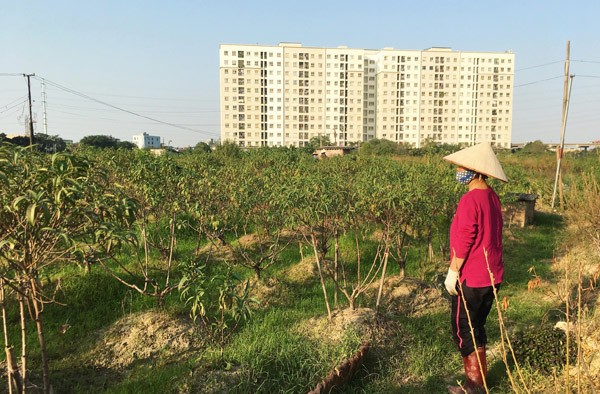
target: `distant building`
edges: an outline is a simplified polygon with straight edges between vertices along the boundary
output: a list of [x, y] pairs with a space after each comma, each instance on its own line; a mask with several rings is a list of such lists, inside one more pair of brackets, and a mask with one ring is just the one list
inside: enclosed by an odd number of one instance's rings
[[437, 47], [424, 50], [367, 49], [304, 47], [297, 43], [282, 43], [278, 46], [220, 44], [220, 78], [221, 140], [234, 142], [243, 147], [270, 146], [306, 146], [313, 137], [325, 136], [338, 145], [369, 141], [374, 138], [385, 139], [417, 147], [427, 142], [471, 145], [481, 142], [489, 142], [496, 147], [511, 148], [514, 69], [514, 54], [510, 52], [466, 52]]
[[158, 136], [151, 136], [144, 132], [142, 134], [133, 136], [133, 142], [141, 149], [148, 147], [155, 148], [161, 148], [160, 137]]

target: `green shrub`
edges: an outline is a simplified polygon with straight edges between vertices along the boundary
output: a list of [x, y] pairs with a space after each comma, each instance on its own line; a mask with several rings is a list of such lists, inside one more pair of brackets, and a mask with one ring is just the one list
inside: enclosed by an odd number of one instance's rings
[[[546, 373], [550, 373], [554, 367], [559, 368], [565, 364], [566, 358], [566, 336], [564, 331], [549, 326], [539, 329], [516, 333], [516, 338], [512, 342], [517, 362], [521, 365], [527, 366], [538, 371]], [[569, 361], [575, 361], [577, 351], [574, 339], [569, 342]]]

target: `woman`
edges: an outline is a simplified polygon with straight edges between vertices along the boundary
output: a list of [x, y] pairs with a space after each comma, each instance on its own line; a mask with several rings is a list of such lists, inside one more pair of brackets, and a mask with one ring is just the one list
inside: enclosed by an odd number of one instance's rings
[[[503, 279], [502, 240], [502, 229], [503, 223], [500, 203], [497, 195], [485, 180], [491, 177], [507, 182], [506, 176], [489, 143], [483, 143], [459, 151], [443, 158], [458, 165], [456, 176], [458, 182], [468, 186], [469, 190], [460, 200], [450, 230], [451, 262], [445, 282], [445, 286], [452, 297], [452, 311], [451, 316], [453, 337], [462, 356], [466, 377], [465, 388], [469, 394], [483, 388], [487, 370], [485, 348], [487, 342], [485, 323], [494, 301], [493, 285], [498, 289]], [[449, 387], [449, 393], [464, 393], [460, 387]], [[489, 273], [493, 274], [493, 283]]]

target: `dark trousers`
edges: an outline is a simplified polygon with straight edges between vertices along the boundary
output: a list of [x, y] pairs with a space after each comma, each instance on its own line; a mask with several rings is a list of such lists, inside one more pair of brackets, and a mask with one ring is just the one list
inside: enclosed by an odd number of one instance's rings
[[[492, 286], [477, 288], [468, 287], [466, 279], [462, 286], [462, 292], [458, 288], [458, 296], [452, 296], [451, 317], [452, 332], [454, 341], [457, 344], [462, 356], [466, 356], [475, 351], [475, 348], [485, 345], [487, 342], [485, 327], [486, 320], [494, 301], [494, 295]], [[474, 345], [470, 327], [464, 303], [466, 303], [468, 309], [476, 345]], [[498, 291], [500, 284], [495, 286]]]

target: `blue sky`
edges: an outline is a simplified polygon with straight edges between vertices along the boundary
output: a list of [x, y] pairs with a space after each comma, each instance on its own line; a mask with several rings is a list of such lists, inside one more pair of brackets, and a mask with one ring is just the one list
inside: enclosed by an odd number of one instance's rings
[[[76, 141], [88, 134], [109, 134], [126, 141], [143, 131], [162, 136], [176, 146], [185, 146], [219, 136], [218, 44], [225, 43], [276, 45], [282, 41], [299, 42], [307, 46], [345, 46], [360, 48], [424, 49], [433, 46], [445, 46], [464, 51], [503, 51], [511, 49], [515, 52], [515, 80], [512, 141], [519, 142], [539, 139], [552, 143], [559, 139], [563, 84], [562, 76], [567, 40], [571, 40], [571, 73], [576, 74], [573, 84], [566, 141], [581, 142], [600, 139], [600, 116], [596, 110], [600, 103], [600, 1], [505, 1], [243, 1], [14, 1], [0, 0], [0, 132], [14, 134], [23, 132], [26, 80], [22, 77], [1, 75], [9, 73], [30, 73], [108, 103], [155, 119], [182, 125], [195, 131], [178, 129], [118, 111], [46, 85], [48, 132]], [[39, 80], [32, 80], [36, 131], [42, 131], [41, 89]]]

